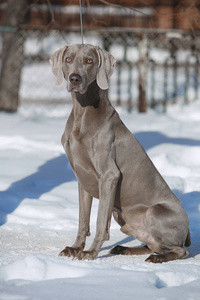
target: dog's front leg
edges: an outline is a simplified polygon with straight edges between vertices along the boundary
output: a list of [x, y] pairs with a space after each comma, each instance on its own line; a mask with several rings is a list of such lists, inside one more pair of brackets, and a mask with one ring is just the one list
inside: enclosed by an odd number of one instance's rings
[[86, 236], [90, 236], [90, 230], [89, 226], [91, 209], [92, 201], [92, 196], [91, 196], [86, 192], [84, 191], [79, 182], [79, 226], [78, 230], [77, 237], [72, 247], [66, 247], [65, 249], [61, 251], [60, 256], [69, 256], [76, 257], [78, 253], [84, 249], [85, 245]]
[[113, 211], [114, 200], [115, 200], [117, 188], [120, 176], [120, 173], [116, 165], [115, 168], [107, 170], [104, 175], [100, 180], [99, 185], [100, 194], [96, 228], [96, 234], [93, 242], [91, 246], [88, 251], [82, 251], [77, 254], [77, 259], [86, 259], [91, 260], [96, 258], [104, 241], [109, 239], [109, 233], [112, 213]]

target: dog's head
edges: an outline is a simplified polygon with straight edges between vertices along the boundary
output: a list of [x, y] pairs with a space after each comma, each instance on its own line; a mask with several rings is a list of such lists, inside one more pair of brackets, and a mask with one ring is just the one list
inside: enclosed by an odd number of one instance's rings
[[115, 64], [115, 60], [111, 54], [97, 46], [93, 46], [88, 44], [79, 44], [75, 45], [68, 45], [58, 50], [51, 56], [50, 61], [51, 66], [53, 74], [57, 77], [56, 85], [62, 85], [64, 77], [67, 82], [67, 90], [70, 92], [78, 92], [83, 94], [87, 91], [87, 87], [96, 79], [98, 85], [101, 89], [105, 90], [109, 88], [108, 79], [113, 73]]

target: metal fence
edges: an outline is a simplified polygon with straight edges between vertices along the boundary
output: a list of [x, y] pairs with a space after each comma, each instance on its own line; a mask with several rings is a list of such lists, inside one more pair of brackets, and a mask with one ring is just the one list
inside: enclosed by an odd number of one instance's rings
[[[118, 105], [126, 105], [130, 110], [133, 106], [137, 106], [141, 97], [140, 86], [144, 84], [145, 96], [148, 106], [153, 108], [161, 106], [164, 111], [169, 103], [173, 104], [179, 101], [186, 103], [193, 101], [199, 97], [200, 85], [199, 63], [200, 37], [198, 34], [177, 31], [171, 32], [161, 32], [157, 33], [147, 32], [121, 32], [104, 34], [104, 45], [106, 49], [110, 49], [118, 53], [121, 49], [121, 56], [117, 58], [116, 77], [115, 91], [111, 91], [111, 98], [116, 101]], [[139, 77], [141, 68], [143, 68], [142, 78]]]
[[[140, 31], [113, 29], [100, 30], [84, 32], [84, 42], [100, 46], [109, 51], [117, 59], [116, 69], [110, 80], [109, 97], [114, 105], [123, 106], [130, 110], [134, 107], [138, 107], [139, 101], [145, 100], [148, 106], [154, 108], [161, 108], [164, 112], [168, 103], [175, 103], [178, 101], [188, 102], [199, 98], [200, 82], [199, 60], [200, 42], [200, 34], [197, 32], [188, 33], [179, 31], [165, 32]], [[64, 86], [60, 88], [55, 87], [55, 79], [51, 72], [48, 60], [51, 54], [58, 49], [68, 43], [81, 43], [80, 33], [75, 31], [71, 32], [55, 31], [56, 30], [43, 33], [39, 31], [20, 31], [20, 37], [23, 42], [23, 60], [19, 62], [22, 64], [19, 96], [21, 105], [50, 106], [55, 106], [69, 102], [71, 98]], [[2, 49], [2, 39], [0, 34], [0, 52]]]

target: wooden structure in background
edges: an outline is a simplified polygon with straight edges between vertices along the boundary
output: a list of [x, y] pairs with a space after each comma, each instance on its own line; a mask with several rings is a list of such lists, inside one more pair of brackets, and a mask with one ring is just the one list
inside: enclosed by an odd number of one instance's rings
[[[200, 0], [118, 0], [120, 1], [112, 0], [82, 0], [83, 14], [83, 22], [84, 28], [93, 29], [101, 27], [111, 27], [149, 29], [163, 29], [168, 30], [172, 29], [193, 30], [200, 30]], [[22, 24], [29, 28], [39, 28], [50, 25], [49, 29], [58, 29], [65, 30], [71, 27], [76, 27], [80, 25], [79, 16], [79, 0], [27, 0], [29, 7], [26, 12]], [[6, 0], [0, 0], [0, 25], [3, 25], [5, 18]]]

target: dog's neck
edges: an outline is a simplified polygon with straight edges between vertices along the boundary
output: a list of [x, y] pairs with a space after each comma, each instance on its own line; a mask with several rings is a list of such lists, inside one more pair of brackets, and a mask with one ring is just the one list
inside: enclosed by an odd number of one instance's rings
[[78, 102], [82, 107], [93, 106], [94, 108], [98, 108], [99, 107], [100, 97], [99, 93], [100, 89], [95, 79], [88, 87], [86, 93], [82, 94], [78, 93], [80, 92], [75, 92], [76, 99]]

